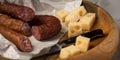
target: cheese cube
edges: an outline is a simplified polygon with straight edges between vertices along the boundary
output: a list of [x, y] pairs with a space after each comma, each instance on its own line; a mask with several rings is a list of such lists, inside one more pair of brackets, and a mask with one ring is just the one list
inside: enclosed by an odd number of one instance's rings
[[84, 6], [79, 6], [81, 7], [77, 7], [75, 10], [74, 9], [71, 13], [75, 14], [73, 13], [77, 13], [81, 16], [84, 16], [87, 12], [87, 11]]
[[68, 14], [70, 15], [66, 16], [65, 21], [66, 26], [68, 26], [70, 22], [77, 22], [80, 18], [79, 14]]
[[70, 55], [69, 51], [64, 48], [62, 49], [61, 49], [59, 57], [62, 59], [66, 59], [66, 58], [70, 57]]
[[81, 36], [78, 36], [76, 39], [76, 41], [75, 46], [79, 47], [81, 52], [86, 52], [88, 49], [90, 41], [90, 38], [85, 37]]
[[95, 16], [96, 18], [95, 13], [87, 13], [85, 16], [81, 17], [80, 21], [82, 25], [83, 30], [86, 31], [90, 31], [91, 28], [95, 21]]
[[62, 49], [61, 49], [59, 57], [62, 59], [64, 59], [69, 58], [69, 57], [77, 54], [80, 53], [80, 49], [77, 47], [73, 45], [69, 45], [71, 46], [66, 47]]
[[69, 48], [70, 56], [73, 56], [80, 53], [80, 49], [77, 47], [73, 45], [72, 44]]
[[79, 6], [81, 7], [78, 7], [71, 12], [67, 17], [66, 15], [65, 21], [67, 27], [69, 23], [70, 22], [76, 22], [82, 17], [80, 16], [84, 16], [87, 12], [84, 6]]
[[56, 12], [56, 17], [62, 22], [66, 21], [65, 20], [65, 18], [69, 13], [69, 12], [63, 9], [64, 10], [60, 10]]
[[82, 30], [81, 23], [79, 22], [71, 22], [68, 26], [68, 36], [69, 38], [72, 37], [82, 34]]

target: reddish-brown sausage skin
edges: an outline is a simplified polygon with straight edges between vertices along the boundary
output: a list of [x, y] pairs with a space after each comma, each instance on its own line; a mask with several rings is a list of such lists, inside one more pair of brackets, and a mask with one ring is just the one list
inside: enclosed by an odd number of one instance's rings
[[38, 40], [44, 40], [52, 37], [56, 35], [60, 32], [61, 28], [61, 26], [60, 22], [56, 17], [48, 15], [39, 15], [35, 16], [35, 17], [30, 23], [32, 26], [32, 33], [34, 37]]
[[25, 36], [10, 29], [1, 25], [0, 26], [0, 33], [7, 39], [14, 44], [15, 44], [15, 45], [20, 51], [25, 52], [31, 52], [33, 50], [30, 40]]
[[34, 11], [30, 8], [28, 7], [23, 6], [10, 3], [4, 2], [0, 2], [0, 13], [7, 14], [14, 17], [24, 21], [29, 21], [33, 19], [35, 15]]
[[6, 15], [0, 15], [0, 24], [12, 29], [21, 33], [27, 36], [31, 36], [32, 35], [30, 26], [29, 25], [29, 24], [20, 20], [15, 19], [11, 18]]

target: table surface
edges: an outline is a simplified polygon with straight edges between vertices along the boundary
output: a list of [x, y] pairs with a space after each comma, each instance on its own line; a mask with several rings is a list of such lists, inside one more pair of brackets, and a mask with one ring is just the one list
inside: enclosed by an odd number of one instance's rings
[[[95, 3], [103, 8], [110, 13], [110, 14], [114, 19], [114, 20], [116, 23], [118, 27], [118, 28], [120, 32], [120, 6], [119, 8], [120, 4], [120, 2], [119, 4], [120, 0], [89, 0]], [[120, 42], [119, 40], [119, 45], [115, 55], [113, 59], [114, 60], [120, 60]]]

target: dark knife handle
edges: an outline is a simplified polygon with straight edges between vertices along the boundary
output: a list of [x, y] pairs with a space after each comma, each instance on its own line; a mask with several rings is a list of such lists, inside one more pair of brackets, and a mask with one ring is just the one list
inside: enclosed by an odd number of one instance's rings
[[[104, 35], [103, 32], [103, 30], [99, 29], [94, 30], [80, 35], [82, 36], [90, 38], [92, 40], [98, 37], [100, 37]], [[76, 39], [77, 36], [70, 38], [60, 42], [57, 43], [59, 44], [68, 44], [75, 43]]]

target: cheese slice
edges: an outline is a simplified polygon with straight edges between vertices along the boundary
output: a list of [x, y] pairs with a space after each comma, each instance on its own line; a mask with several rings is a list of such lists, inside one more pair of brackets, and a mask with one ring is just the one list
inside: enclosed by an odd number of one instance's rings
[[68, 35], [69, 39], [71, 37], [77, 36], [81, 34], [82, 34], [82, 27], [80, 22], [71, 22], [68, 26]]
[[67, 27], [69, 23], [70, 22], [76, 22], [82, 17], [80, 16], [84, 16], [87, 12], [84, 6], [79, 6], [81, 7], [78, 7], [71, 12], [67, 17], [66, 15], [65, 21]]
[[73, 45], [69, 45], [71, 46], [66, 47], [62, 49], [61, 49], [59, 57], [62, 59], [65, 59], [77, 54], [80, 53], [80, 49], [77, 47]]
[[65, 20], [65, 18], [69, 13], [69, 12], [63, 9], [56, 12], [56, 17], [62, 22], [66, 21]]
[[95, 13], [87, 13], [85, 16], [81, 17], [80, 21], [82, 25], [82, 27], [84, 31], [90, 31], [90, 30], [92, 27], [95, 21], [95, 17], [96, 17]]
[[90, 38], [85, 37], [81, 36], [78, 36], [76, 39], [76, 41], [75, 46], [79, 47], [81, 52], [86, 52], [88, 49], [90, 41]]

